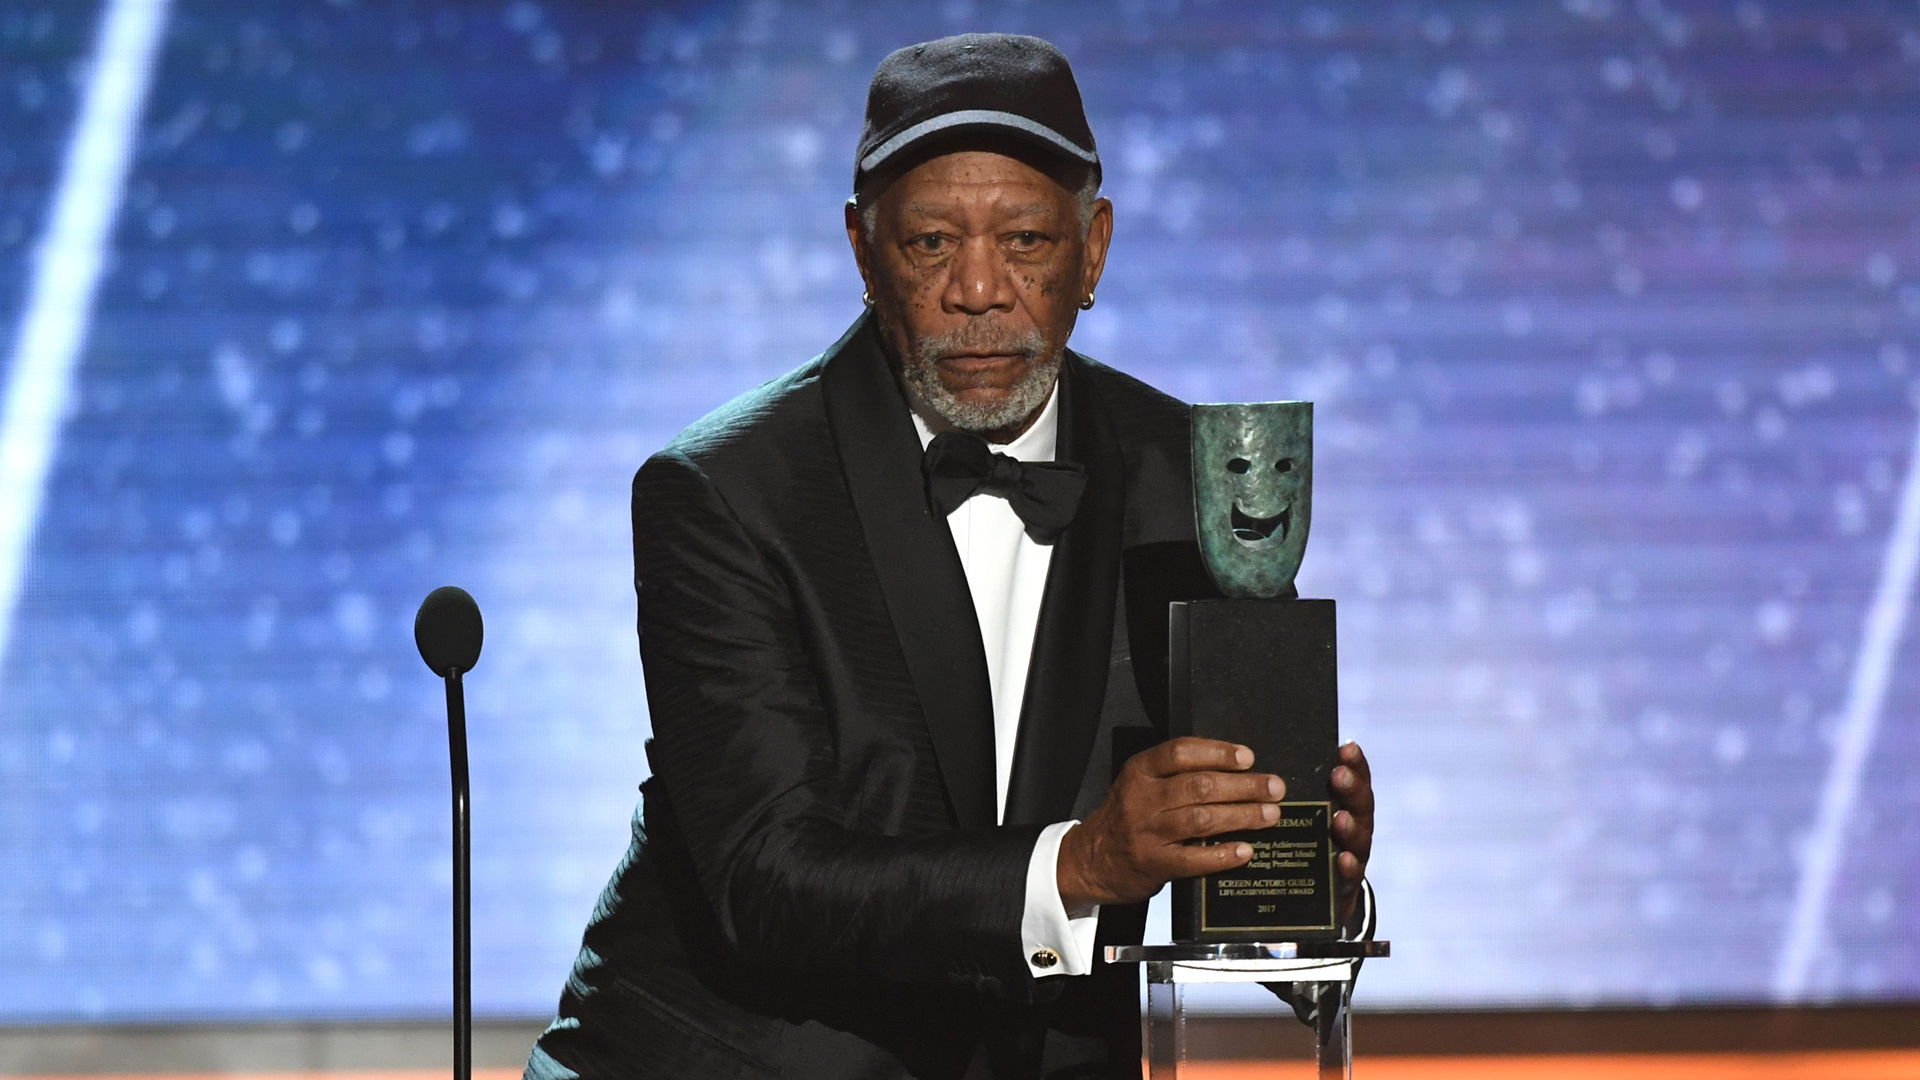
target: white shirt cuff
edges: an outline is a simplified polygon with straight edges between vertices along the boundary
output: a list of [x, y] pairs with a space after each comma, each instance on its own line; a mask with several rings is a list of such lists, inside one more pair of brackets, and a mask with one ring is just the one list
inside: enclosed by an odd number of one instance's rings
[[1058, 852], [1063, 836], [1079, 822], [1075, 820], [1049, 825], [1039, 836], [1029, 863], [1022, 926], [1023, 949], [1032, 976], [1088, 975], [1092, 968], [1094, 943], [1098, 920], [1098, 905], [1069, 918], [1058, 888], [1057, 875]]
[[1370, 941], [1374, 938], [1377, 918], [1374, 893], [1369, 880], [1363, 878], [1361, 894], [1355, 913], [1354, 925], [1343, 928], [1342, 940], [1353, 940]]

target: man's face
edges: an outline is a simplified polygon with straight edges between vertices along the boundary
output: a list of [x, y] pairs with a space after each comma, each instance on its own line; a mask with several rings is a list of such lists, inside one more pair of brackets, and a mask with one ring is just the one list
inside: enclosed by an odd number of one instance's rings
[[962, 151], [934, 157], [910, 170], [879, 192], [871, 236], [863, 234], [857, 210], [849, 206], [846, 225], [885, 341], [901, 363], [906, 383], [952, 424], [996, 439], [1011, 438], [1024, 429], [1046, 401], [1079, 306], [1097, 286], [1111, 232], [1111, 206], [1102, 198], [1083, 229], [1072, 193], [1045, 173], [1013, 157], [987, 151]]

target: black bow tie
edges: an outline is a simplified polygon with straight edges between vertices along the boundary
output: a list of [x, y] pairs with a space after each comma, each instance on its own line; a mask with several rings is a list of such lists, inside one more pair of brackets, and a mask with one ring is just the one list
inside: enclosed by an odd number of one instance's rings
[[1025, 462], [991, 450], [979, 436], [950, 431], [936, 436], [927, 447], [922, 460], [929, 505], [943, 519], [978, 492], [1005, 497], [1035, 542], [1051, 545], [1072, 521], [1087, 478], [1083, 467], [1070, 463]]

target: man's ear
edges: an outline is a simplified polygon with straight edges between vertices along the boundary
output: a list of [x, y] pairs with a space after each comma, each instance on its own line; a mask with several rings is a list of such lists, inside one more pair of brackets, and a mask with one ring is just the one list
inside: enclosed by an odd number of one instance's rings
[[1082, 301], [1093, 295], [1103, 272], [1113, 230], [1112, 203], [1106, 198], [1102, 197], [1095, 200], [1088, 224], [1084, 247]]
[[871, 256], [860, 218], [857, 195], [849, 197], [844, 206], [845, 225], [850, 245], [853, 251], [858, 271], [867, 291], [871, 295], [872, 279], [870, 272]]

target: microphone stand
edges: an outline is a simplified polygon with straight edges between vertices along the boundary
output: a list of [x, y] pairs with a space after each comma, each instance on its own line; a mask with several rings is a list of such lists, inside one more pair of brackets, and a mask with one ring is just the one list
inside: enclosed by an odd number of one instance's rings
[[452, 816], [454, 849], [453, 902], [454, 1080], [471, 1080], [472, 1058], [470, 945], [471, 941], [469, 787], [464, 697], [460, 669], [451, 667], [445, 676], [452, 789]]

